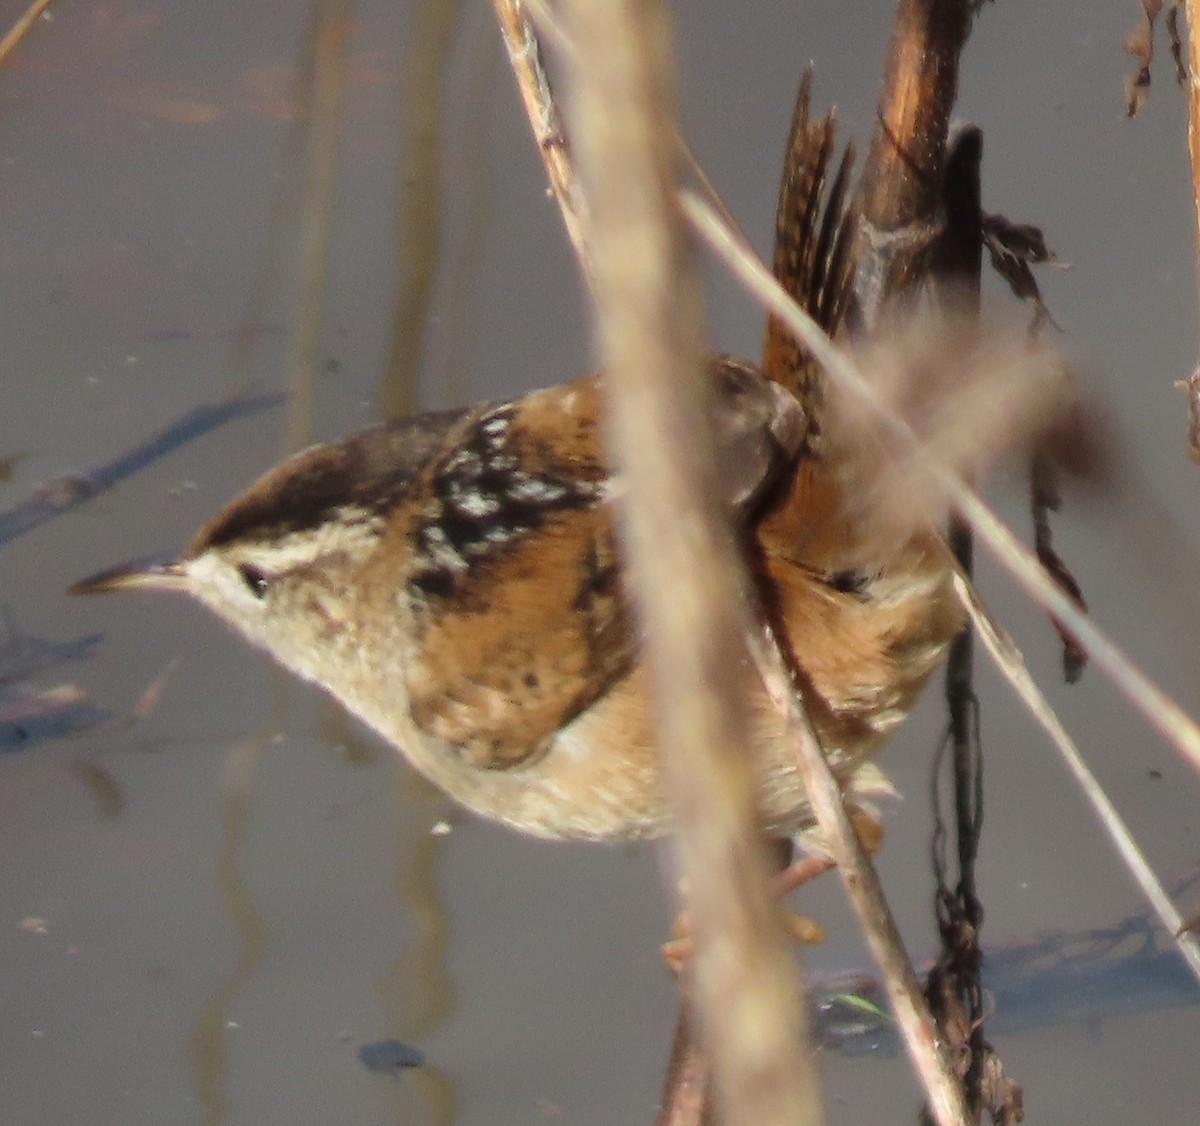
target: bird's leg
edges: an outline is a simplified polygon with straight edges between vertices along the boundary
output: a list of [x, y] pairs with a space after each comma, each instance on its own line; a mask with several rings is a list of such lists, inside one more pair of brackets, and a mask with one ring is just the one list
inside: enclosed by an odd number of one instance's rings
[[[826, 856], [810, 856], [791, 861], [793, 845], [790, 839], [771, 840], [780, 869], [774, 883], [776, 892], [781, 898], [835, 866], [833, 860]], [[672, 932], [672, 938], [662, 945], [661, 952], [668, 967], [676, 974], [680, 974], [694, 953], [695, 945], [693, 926], [690, 912], [685, 908], [678, 913]], [[791, 912], [785, 912], [785, 929], [794, 940], [806, 944], [815, 944], [825, 941], [825, 931], [819, 924], [805, 916]], [[683, 895], [687, 894], [685, 885]]]
[[[796, 842], [789, 838], [775, 838], [770, 841], [779, 869], [774, 882], [777, 896], [783, 898], [834, 867], [836, 862], [810, 837], [807, 843], [817, 846], [818, 851], [798, 858], [794, 857]], [[685, 908], [677, 916], [670, 939], [662, 944], [661, 952], [667, 966], [678, 975], [693, 955], [695, 946], [691, 913]], [[854, 804], [847, 810], [865, 851], [872, 857], [878, 852], [884, 840], [884, 830], [878, 814], [873, 807]], [[807, 945], [824, 942], [826, 932], [820, 925], [805, 915], [785, 911], [785, 929], [794, 940]], [[685, 883], [682, 894], [686, 898], [687, 892]]]

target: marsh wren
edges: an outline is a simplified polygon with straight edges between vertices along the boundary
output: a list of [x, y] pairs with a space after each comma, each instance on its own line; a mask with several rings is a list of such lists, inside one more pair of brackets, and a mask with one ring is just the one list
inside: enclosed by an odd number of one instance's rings
[[[398, 748], [418, 770], [470, 809], [541, 837], [608, 840], [653, 837], [669, 829], [670, 813], [660, 774], [648, 680], [622, 582], [612, 508], [622, 483], [607, 468], [601, 441], [602, 389], [592, 376], [507, 402], [421, 416], [376, 427], [343, 441], [314, 447], [271, 471], [203, 528], [180, 557], [167, 565], [119, 568], [80, 583], [76, 590], [159, 589], [187, 592], [303, 678], [320, 685]], [[834, 448], [823, 431], [824, 401], [817, 375], [778, 325], [771, 323], [763, 370], [726, 356], [713, 359], [714, 422], [729, 511], [742, 539], [761, 606], [795, 665], [815, 728], [837, 774], [849, 781], [901, 720], [960, 625], [947, 552], [931, 529], [910, 530], [892, 543], [864, 534], [846, 494], [849, 447]], [[844, 317], [851, 271], [844, 169], [827, 192], [833, 124], [808, 121], [806, 91], [798, 108], [780, 203], [777, 272], [827, 328], [836, 331]], [[762, 692], [751, 701], [763, 828], [786, 835], [811, 823], [805, 790], [780, 718]]]

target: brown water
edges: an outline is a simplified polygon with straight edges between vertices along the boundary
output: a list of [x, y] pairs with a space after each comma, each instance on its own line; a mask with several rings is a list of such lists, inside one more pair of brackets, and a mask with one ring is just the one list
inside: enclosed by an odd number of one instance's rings
[[[584, 371], [589, 350], [574, 268], [485, 8], [411, 2], [358, 7], [349, 41], [328, 292], [310, 413], [278, 407], [228, 422], [130, 475], [110, 492], [2, 545], [0, 573], [14, 631], [60, 643], [103, 634], [79, 659], [42, 663], [25, 688], [76, 685], [109, 720], [81, 710], [24, 720], [26, 738], [0, 760], [0, 1121], [56, 1124], [650, 1122], [674, 1014], [674, 991], [656, 956], [669, 916], [657, 852], [540, 845], [459, 816], [413, 781], [395, 755], [189, 604], [145, 597], [68, 600], [68, 583], [113, 562], [172, 549], [301, 435], [338, 436], [407, 401], [406, 371], [428, 406], [513, 393]], [[305, 136], [292, 117], [308, 11], [300, 6], [80, 3], [57, 9], [0, 72], [0, 269], [4, 277], [0, 509], [20, 504], [58, 476], [111, 462], [196, 408], [239, 391], [287, 391]], [[1184, 449], [1184, 400], [1170, 385], [1193, 364], [1195, 286], [1184, 107], [1164, 65], [1144, 118], [1121, 121], [1124, 38], [1134, 4], [1049, 5], [1009, 1], [984, 11], [965, 65], [960, 113], [986, 130], [985, 207], [1043, 227], [1070, 271], [1044, 274], [1046, 296], [1127, 437], [1140, 483], [1106, 506], [1069, 502], [1058, 533], [1099, 617], [1189, 706], [1196, 707], [1192, 545], [1200, 490]], [[867, 135], [891, 5], [828, 2], [781, 14], [770, 6], [689, 4], [679, 13], [688, 136], [718, 186], [760, 247], [769, 239], [779, 157], [800, 66], [816, 60], [818, 102], [838, 101], [848, 134]], [[1088, 930], [1138, 909], [1137, 899], [1042, 738], [985, 670], [988, 811], [980, 877], [990, 941], [1010, 944], [1045, 929]], [[1004, 1037], [998, 1044], [1035, 1121], [1182, 1121], [1199, 1096], [1193, 1058], [1200, 1018], [1190, 1008], [1106, 1014]], [[984, 564], [984, 584], [1161, 872], [1170, 876], [1196, 860], [1199, 784], [1134, 718], [1094, 671], [1078, 689], [1060, 688], [1051, 630]], [[927, 767], [941, 720], [932, 697], [884, 757], [908, 799], [891, 811], [882, 873], [912, 948], [930, 950]], [[826, 1059], [831, 1122], [907, 1120], [915, 1097], [906, 1062]], [[806, 961], [819, 969], [867, 962], [832, 879], [803, 900], [832, 934]], [[762, 317], [726, 282], [712, 289], [713, 338], [726, 350], [755, 354]], [[365, 1070], [357, 1047], [388, 1037], [420, 1047], [431, 1066], [398, 1079]], [[165, 670], [161, 699], [145, 719], [129, 713]], [[1024, 520], [1018, 490], [999, 496], [1012, 520]], [[1171, 540], [1156, 505], [1186, 530]]]

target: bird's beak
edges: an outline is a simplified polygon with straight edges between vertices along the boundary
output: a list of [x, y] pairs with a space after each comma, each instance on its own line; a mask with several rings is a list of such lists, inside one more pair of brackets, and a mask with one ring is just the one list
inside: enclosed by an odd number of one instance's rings
[[132, 590], [166, 590], [183, 591], [187, 589], [187, 575], [182, 563], [176, 561], [144, 560], [113, 567], [86, 578], [69, 587], [69, 594], [90, 594]]

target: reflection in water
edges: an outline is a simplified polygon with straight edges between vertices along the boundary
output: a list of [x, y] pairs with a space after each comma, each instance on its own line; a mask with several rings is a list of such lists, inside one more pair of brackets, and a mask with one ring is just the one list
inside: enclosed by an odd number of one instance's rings
[[463, 125], [456, 148], [456, 165], [465, 169], [464, 216], [458, 230], [458, 239], [448, 269], [445, 323], [439, 337], [445, 344], [443, 352], [426, 375], [431, 393], [425, 405], [441, 408], [461, 405], [471, 399], [466, 378], [477, 336], [471, 329], [476, 322], [476, 294], [486, 250], [486, 238], [492, 215], [493, 182], [486, 141], [495, 102], [494, 92], [505, 77], [499, 74], [500, 40], [491, 19], [478, 20], [470, 52], [470, 75]]
[[[390, 1030], [403, 1041], [414, 1041], [439, 1028], [453, 1012], [455, 996], [447, 965], [448, 934], [447, 919], [436, 877], [446, 838], [432, 831], [438, 815], [446, 806], [445, 800], [411, 769], [398, 771], [397, 806], [404, 806], [398, 817], [395, 844], [394, 880], [397, 893], [416, 929], [412, 948], [392, 959], [378, 987]], [[412, 1072], [412, 1080], [429, 1108], [428, 1121], [436, 1126], [448, 1126], [455, 1118], [457, 1101], [451, 1080], [437, 1069], [426, 1067]]]
[[139, 446], [108, 461], [56, 479], [36, 490], [31, 497], [0, 514], [0, 546], [17, 539], [50, 520], [85, 503], [173, 452], [231, 421], [257, 414], [279, 404], [279, 395], [240, 396], [195, 408]]
[[[241, 942], [241, 955], [233, 971], [198, 1015], [189, 1038], [196, 1095], [203, 1108], [204, 1126], [216, 1126], [229, 1118], [229, 1104], [225, 1091], [228, 1078], [227, 1038], [229, 1014], [266, 957], [267, 939], [263, 918], [242, 873], [257, 767], [283, 722], [292, 683], [283, 670], [271, 669], [271, 713], [259, 734], [232, 745], [223, 765], [224, 818], [215, 876], [230, 920]], [[398, 771], [396, 854], [394, 877], [397, 893], [416, 930], [412, 946], [391, 961], [378, 987], [388, 1035], [408, 1044], [439, 1028], [453, 1011], [454, 995], [447, 967], [447, 921], [436, 878], [445, 838], [434, 830], [447, 802], [412, 771]], [[411, 1093], [414, 1089], [429, 1109], [425, 1120], [434, 1126], [447, 1126], [454, 1121], [458, 1104], [449, 1078], [430, 1066], [415, 1066], [404, 1078], [410, 1094], [390, 1080], [380, 1087], [397, 1123], [411, 1121]], [[331, 706], [321, 721], [321, 734], [335, 746], [344, 747], [349, 761], [367, 763], [374, 757], [364, 737], [342, 711]]]
[[307, 39], [304, 82], [307, 141], [304, 176], [304, 197], [298, 223], [299, 284], [293, 320], [293, 338], [289, 364], [289, 388], [286, 453], [296, 452], [312, 443], [316, 372], [326, 298], [330, 240], [332, 225], [337, 146], [345, 79], [345, 49], [351, 3], [347, 0], [320, 0], [314, 7]]
[[400, 146], [401, 162], [396, 211], [397, 280], [388, 368], [377, 395], [377, 409], [384, 419], [414, 414], [417, 407], [417, 376], [424, 348], [426, 324], [441, 250], [443, 185], [441, 172], [443, 121], [441, 91], [462, 8], [462, 0], [417, 0], [402, 75], [401, 91], [404, 136]]
[[1, 606], [0, 611], [0, 684], [29, 678], [67, 662], [90, 661], [96, 654], [102, 639], [101, 634], [91, 634], [77, 637], [67, 641], [56, 641], [36, 635], [21, 628], [9, 606]]
[[[411, 946], [390, 961], [379, 983], [378, 994], [384, 1013], [385, 1037], [359, 1048], [360, 1061], [371, 1070], [389, 1071], [370, 1061], [390, 1046], [402, 1045], [409, 1053], [420, 1054], [415, 1042], [440, 1028], [454, 1011], [454, 990], [447, 966], [448, 926], [437, 877], [446, 837], [435, 829], [449, 805], [448, 798], [400, 761], [397, 770], [393, 882], [398, 897], [415, 931]], [[392, 1080], [404, 1069], [404, 1086], [416, 1090], [429, 1109], [427, 1121], [435, 1126], [446, 1126], [454, 1120], [457, 1102], [450, 1079], [424, 1062], [408, 1057], [390, 1071]], [[377, 742], [330, 699], [323, 702], [318, 733], [352, 765], [365, 765], [375, 761]], [[399, 1085], [381, 1086], [397, 1122], [410, 1122], [411, 1090], [406, 1097]]]
[[190, 1053], [195, 1067], [196, 1094], [204, 1110], [204, 1124], [211, 1126], [226, 1120], [228, 1105], [224, 1092], [227, 1059], [226, 1048], [227, 1015], [234, 1000], [264, 957], [265, 937], [262, 919], [253, 902], [250, 890], [242, 875], [241, 864], [246, 844], [248, 816], [251, 799], [251, 777], [268, 744], [265, 733], [230, 747], [224, 766], [226, 795], [221, 846], [218, 854], [216, 876], [229, 918], [241, 940], [242, 954], [234, 971], [197, 1018], [189, 1038]]
[[233, 972], [198, 1016], [188, 1040], [195, 1069], [196, 1096], [204, 1109], [204, 1126], [216, 1126], [228, 1117], [228, 1101], [224, 1092], [227, 1059], [226, 1042], [228, 1014], [242, 989], [263, 960], [266, 947], [264, 924], [242, 873], [255, 772], [274, 735], [281, 728], [290, 692], [290, 680], [281, 670], [270, 671], [270, 706], [267, 720], [257, 734], [231, 746], [223, 763], [222, 776], [224, 800], [223, 830], [216, 868], [217, 882], [231, 922], [242, 943], [242, 954]]
[[[379, 394], [384, 416], [412, 412], [428, 307], [440, 251], [442, 113], [439, 92], [461, 9], [461, 1], [427, 0], [419, 6], [403, 83], [407, 170], [398, 204], [398, 241], [407, 253], [409, 268], [401, 267], [390, 369]], [[311, 88], [304, 203], [300, 221], [301, 291], [297, 301], [290, 369], [286, 449], [291, 453], [311, 440], [316, 363], [325, 295], [336, 148], [344, 64], [347, 0], [325, 0], [317, 6], [309, 38]], [[189, 1040], [205, 1124], [221, 1123], [228, 1117], [226, 1036], [228, 1012], [265, 954], [265, 928], [241, 873], [254, 770], [277, 723], [288, 684], [281, 673], [273, 672], [273, 719], [258, 738], [235, 745], [227, 760], [226, 808], [217, 877], [230, 919], [242, 941], [242, 954], [234, 971], [198, 1017]], [[396, 888], [417, 929], [414, 947], [393, 960], [379, 986], [390, 1032], [403, 1041], [413, 1040], [439, 1027], [452, 1009], [453, 993], [446, 967], [446, 921], [435, 878], [442, 842], [432, 831], [434, 816], [397, 817]], [[449, 1079], [430, 1067], [415, 1069], [410, 1080], [429, 1108], [429, 1122], [442, 1126], [455, 1120], [456, 1099]], [[454, 291], [466, 305], [488, 216], [476, 207], [471, 213]], [[370, 758], [341, 712], [324, 714], [323, 730], [360, 762]], [[400, 1088], [384, 1087], [396, 1120], [403, 1121]], [[413, 787], [424, 785], [407, 771], [404, 805], [415, 807]]]
[[[64, 642], [52, 641], [24, 631], [19, 627], [10, 609], [0, 606], [0, 754], [27, 750], [43, 740], [60, 738], [75, 732], [99, 728], [110, 716], [93, 702], [78, 685], [66, 683], [46, 688], [28, 682], [34, 677], [63, 663], [91, 659], [101, 640], [98, 634], [83, 636]], [[100, 780], [89, 773], [89, 764], [81, 762], [76, 772], [88, 783], [96, 782], [95, 791], [101, 790]], [[100, 801], [102, 812], [106, 817], [111, 803]], [[113, 796], [110, 788], [104, 792], [106, 797]]]
[[339, 758], [351, 767], [366, 767], [377, 760], [378, 741], [364, 734], [363, 730], [332, 697], [322, 693], [318, 699], [318, 710], [315, 729], [318, 736], [328, 747], [335, 748]]
[[[1176, 948], [1157, 945], [1156, 924], [1146, 913], [1130, 917], [1111, 928], [1075, 934], [1053, 933], [985, 952], [983, 972], [987, 1015], [985, 1029], [989, 1037], [1066, 1024], [1097, 1025], [1101, 1020], [1200, 1005], [1200, 986]], [[812, 981], [813, 1023], [822, 1047], [849, 1056], [894, 1056], [903, 1045], [887, 1007], [886, 995], [879, 981], [869, 975], [849, 973]]]
[[116, 820], [125, 809], [125, 798], [122, 786], [109, 770], [90, 758], [78, 757], [68, 766], [71, 773], [82, 781], [96, 804], [100, 817], [105, 820]]

